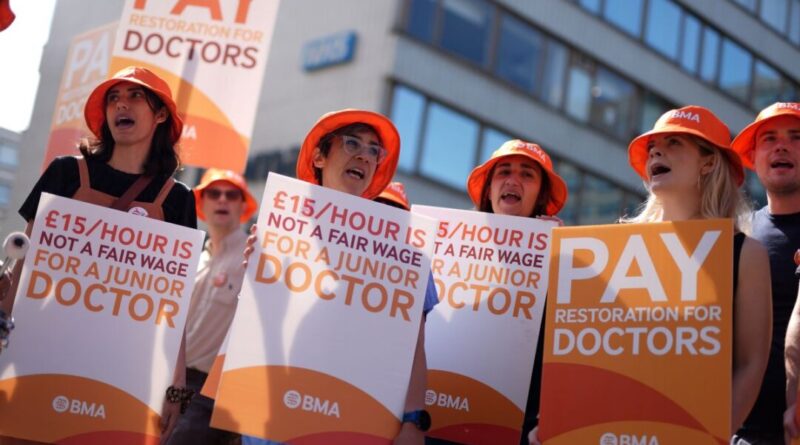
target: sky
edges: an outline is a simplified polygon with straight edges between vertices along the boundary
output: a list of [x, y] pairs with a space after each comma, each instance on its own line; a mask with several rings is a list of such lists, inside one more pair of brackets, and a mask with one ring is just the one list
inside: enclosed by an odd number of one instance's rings
[[28, 127], [34, 104], [39, 81], [39, 64], [43, 47], [47, 40], [56, 0], [11, 0], [10, 4], [16, 18], [9, 28], [0, 33], [0, 53], [3, 57], [2, 68], [0, 72], [0, 122], [1, 127], [20, 133]]

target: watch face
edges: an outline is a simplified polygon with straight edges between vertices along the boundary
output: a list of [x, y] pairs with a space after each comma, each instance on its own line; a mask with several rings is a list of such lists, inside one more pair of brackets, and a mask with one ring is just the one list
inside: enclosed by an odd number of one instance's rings
[[418, 427], [421, 431], [426, 432], [430, 429], [431, 425], [431, 417], [429, 413], [425, 410], [421, 410], [419, 413], [419, 418], [417, 424]]

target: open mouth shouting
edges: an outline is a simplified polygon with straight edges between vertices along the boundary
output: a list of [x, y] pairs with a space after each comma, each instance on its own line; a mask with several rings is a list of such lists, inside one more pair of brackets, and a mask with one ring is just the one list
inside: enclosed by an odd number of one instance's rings
[[356, 167], [352, 167], [350, 168], [349, 168], [345, 171], [346, 175], [354, 179], [359, 180], [363, 180], [365, 176], [365, 172], [362, 168]]
[[663, 164], [659, 163], [654, 163], [650, 166], [649, 171], [651, 179], [664, 175], [671, 172], [671, 168], [670, 168]]
[[135, 124], [135, 120], [127, 114], [121, 114], [115, 117], [114, 126], [119, 129], [127, 129], [133, 127]]
[[506, 204], [511, 205], [519, 203], [522, 199], [522, 195], [516, 190], [506, 191], [500, 194], [500, 201]]
[[792, 160], [784, 158], [777, 158], [770, 161], [770, 168], [780, 171], [787, 171], [791, 170], [796, 166]]

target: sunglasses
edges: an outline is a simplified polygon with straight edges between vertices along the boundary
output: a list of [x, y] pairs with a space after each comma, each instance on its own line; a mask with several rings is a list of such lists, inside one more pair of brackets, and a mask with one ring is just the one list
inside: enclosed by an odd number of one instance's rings
[[202, 194], [205, 197], [207, 197], [212, 200], [217, 200], [224, 195], [227, 201], [237, 201], [243, 199], [243, 195], [241, 191], [236, 189], [225, 190], [215, 189], [205, 189]]
[[365, 143], [360, 139], [356, 137], [348, 135], [341, 135], [343, 149], [349, 154], [353, 156], [363, 154], [376, 160], [376, 164], [380, 164], [386, 157], [388, 152], [384, 147], [374, 143]]

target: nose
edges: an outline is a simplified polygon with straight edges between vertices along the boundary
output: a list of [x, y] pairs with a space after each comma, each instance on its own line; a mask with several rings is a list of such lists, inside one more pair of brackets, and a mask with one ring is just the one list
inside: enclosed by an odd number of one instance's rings
[[117, 100], [115, 104], [116, 105], [116, 109], [120, 110], [121, 109], [127, 109], [128, 107], [127, 102], [123, 99], [121, 98]]
[[655, 145], [650, 148], [649, 147], [648, 157], [650, 158], [659, 157], [663, 154], [662, 153], [659, 147]]
[[368, 154], [368, 150], [367, 149], [362, 147], [362, 148], [354, 157], [364, 162], [371, 163], [377, 162], [376, 161], [376, 159]]
[[778, 136], [776, 140], [776, 144], [774, 146], [776, 151], [787, 151], [790, 144], [788, 138], [784, 136]]

